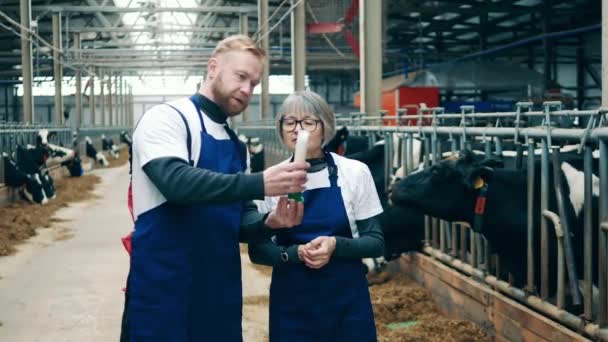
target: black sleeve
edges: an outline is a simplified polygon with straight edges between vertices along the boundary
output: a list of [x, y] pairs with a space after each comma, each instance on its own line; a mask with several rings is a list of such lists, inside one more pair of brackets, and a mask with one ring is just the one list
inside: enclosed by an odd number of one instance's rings
[[253, 201], [246, 201], [240, 227], [239, 242], [258, 243], [264, 242], [276, 233], [264, 224], [266, 218], [268, 214], [262, 214], [258, 211], [257, 207]]
[[195, 204], [210, 203], [219, 204], [264, 198], [263, 173], [247, 174], [223, 174], [190, 166], [186, 161], [175, 157], [164, 157], [151, 160], [143, 166], [143, 170], [152, 182], [169, 202], [180, 204]]
[[276, 244], [271, 239], [267, 239], [261, 243], [250, 243], [248, 246], [248, 252], [250, 259], [253, 263], [275, 267], [279, 267], [287, 263], [300, 263], [297, 252], [298, 245], [292, 245], [284, 249], [288, 255], [288, 260], [286, 262], [281, 259], [281, 254], [284, 248]]
[[364, 220], [356, 221], [359, 234], [359, 237], [353, 239], [344, 237], [336, 236], [336, 248], [333, 254], [333, 256], [341, 258], [356, 259], [380, 257], [384, 254], [384, 239], [382, 230], [378, 220], [378, 215]]

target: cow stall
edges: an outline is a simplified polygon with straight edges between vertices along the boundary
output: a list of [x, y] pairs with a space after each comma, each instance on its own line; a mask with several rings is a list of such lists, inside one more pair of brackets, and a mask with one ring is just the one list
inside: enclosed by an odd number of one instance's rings
[[[381, 144], [384, 149], [382, 185], [377, 186], [380, 197], [398, 199], [399, 185], [389, 186], [398, 172], [403, 182], [427, 174], [429, 179], [454, 170], [456, 164], [460, 171], [493, 172], [494, 177], [516, 177], [520, 185], [509, 190], [518, 196], [497, 201], [492, 194], [498, 189], [488, 180], [487, 197], [483, 192], [484, 182], [478, 183], [478, 177], [471, 179], [470, 186], [474, 195], [469, 213], [461, 220], [457, 213], [446, 213], [442, 219], [424, 215], [422, 246], [412, 255], [398, 258], [391, 266], [391, 270], [405, 272], [432, 291], [439, 305], [446, 313], [470, 319], [486, 328], [498, 340], [515, 340], [534, 337], [540, 340], [608, 340], [608, 280], [606, 263], [608, 219], [608, 161], [606, 116], [599, 110], [563, 110], [559, 102], [545, 102], [541, 111], [532, 107], [532, 103], [518, 103], [512, 112], [476, 113], [473, 108], [463, 106], [460, 113], [445, 113], [443, 108], [420, 109], [414, 118], [419, 123], [431, 121], [429, 125], [387, 127], [380, 124], [387, 117], [362, 113], [338, 116], [338, 124], [347, 126], [352, 135], [368, 138], [370, 149]], [[278, 139], [270, 122], [258, 122], [239, 125], [239, 133], [260, 137], [267, 151], [267, 166], [286, 158], [287, 153]], [[442, 215], [449, 196], [438, 196], [436, 203], [411, 203], [421, 213], [435, 212]], [[493, 211], [497, 205], [507, 222], [517, 216], [516, 229], [506, 224], [501, 230]], [[577, 128], [560, 128], [561, 117], [578, 117], [581, 126]], [[471, 151], [467, 159], [455, 153], [464, 149]], [[541, 119], [541, 126], [527, 126]], [[485, 216], [482, 206], [489, 210]]]
[[[18, 146], [27, 147], [36, 147], [40, 132], [46, 131], [49, 136], [48, 143], [59, 148], [67, 150], [76, 150], [80, 156], [85, 154], [85, 144], [84, 139], [78, 137], [90, 136], [94, 145], [98, 147], [100, 151], [102, 146], [100, 137], [103, 135], [110, 137], [117, 142], [121, 141], [120, 132], [130, 132], [132, 129], [125, 127], [109, 127], [81, 128], [76, 135], [69, 127], [44, 124], [25, 125], [20, 123], [0, 123], [0, 157], [4, 154], [13, 158], [17, 150]], [[3, 184], [5, 177], [4, 170], [5, 172], [4, 158], [0, 158], [0, 204], [6, 204], [15, 202], [19, 197], [17, 189], [9, 187]], [[63, 169], [61, 163], [54, 163], [53, 160], [46, 160], [44, 171], [48, 171], [51, 178], [56, 179], [64, 176]]]

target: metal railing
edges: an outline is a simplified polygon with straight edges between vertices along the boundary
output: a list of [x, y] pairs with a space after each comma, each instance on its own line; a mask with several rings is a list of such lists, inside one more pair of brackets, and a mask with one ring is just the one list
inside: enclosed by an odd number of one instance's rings
[[[39, 130], [46, 129], [57, 134], [49, 139], [49, 143], [57, 145], [61, 145], [67, 148], [72, 148], [73, 138], [73, 132], [71, 128], [63, 126], [44, 124], [35, 124], [25, 125], [21, 123], [0, 123], [0, 156], [4, 153], [12, 155], [15, 151], [18, 144], [23, 146], [36, 144], [36, 140]], [[101, 135], [104, 134], [108, 137], [112, 138], [115, 143], [119, 143], [120, 139], [120, 132], [125, 131], [130, 132], [131, 128], [126, 126], [115, 127], [83, 127], [78, 131], [79, 153], [84, 156], [85, 150], [84, 136], [89, 136], [98, 150], [101, 150]], [[4, 182], [4, 160], [0, 157], [0, 187]]]
[[[353, 134], [369, 137], [370, 145], [380, 139], [385, 139], [385, 156], [393, 156], [395, 148], [401, 151], [392, 158], [386, 158], [384, 191], [388, 189], [390, 177], [397, 167], [403, 167], [405, 176], [415, 170], [418, 161], [414, 159], [414, 141], [419, 141], [426, 151], [420, 163], [426, 167], [440, 161], [442, 157], [441, 146], [448, 146], [451, 153], [479, 142], [483, 143], [486, 155], [503, 153], [503, 142], [510, 141], [520, 157], [527, 153], [527, 163], [522, 165], [527, 171], [527, 260], [525, 289], [512, 286], [512, 276], [501, 280], [500, 257], [492, 258], [492, 248], [482, 236], [463, 224], [450, 223], [429, 217], [425, 217], [425, 245], [423, 252], [563, 324], [571, 329], [594, 339], [608, 340], [608, 266], [607, 262], [608, 242], [608, 129], [606, 125], [606, 112], [601, 110], [563, 110], [558, 102], [546, 102], [542, 111], [533, 111], [530, 103], [518, 103], [514, 112], [476, 113], [472, 108], [463, 106], [458, 114], [445, 114], [442, 108], [419, 109], [417, 115], [375, 116], [358, 113], [337, 117], [337, 125], [346, 125]], [[583, 231], [584, 249], [583, 274], [576, 275], [570, 238], [571, 227], [567, 226], [563, 198], [558, 199], [556, 212], [550, 211], [547, 195], [552, 185], [551, 178], [559, 179], [559, 146], [576, 143], [584, 161], [584, 187], [585, 209], [582, 213], [584, 224]], [[266, 155], [278, 162], [289, 154], [276, 136], [273, 122], [242, 122], [237, 131], [250, 136], [258, 136], [265, 145]], [[599, 213], [592, 213], [593, 182], [592, 153], [597, 150], [599, 154]], [[588, 120], [585, 128], [559, 128], [554, 126], [560, 117], [584, 117]], [[557, 279], [549, 279], [549, 244], [557, 245]], [[566, 288], [575, 289], [567, 296], [575, 303], [582, 301], [583, 315], [566, 311]], [[597, 260], [599, 300], [593, 302], [593, 260]], [[536, 127], [523, 127], [527, 117], [542, 117], [541, 125]], [[540, 146], [540, 179], [535, 178], [535, 149]], [[541, 205], [534, 203], [534, 185], [540, 181]], [[475, 127], [475, 118], [483, 118], [486, 123], [493, 122], [493, 126]], [[550, 284], [557, 288], [556, 299], [551, 302], [548, 297]], [[394, 118], [399, 126], [382, 126], [387, 118]], [[575, 282], [582, 276], [583, 281], [582, 300]], [[555, 242], [549, 239], [548, 229], [555, 229]], [[457, 126], [443, 126], [448, 120], [457, 119]], [[535, 268], [535, 255], [540, 255], [540, 270]], [[536, 230], [540, 230], [540, 242], [534, 239]], [[597, 232], [598, 241], [592, 241], [593, 231]], [[596, 315], [593, 311], [594, 305], [600, 306]], [[593, 243], [597, 248], [597, 255], [593, 255]], [[535, 218], [540, 222], [540, 227], [534, 226]], [[540, 271], [539, 289], [535, 288]], [[404, 125], [416, 119], [416, 125]], [[598, 215], [596, 226], [592, 215]], [[552, 167], [555, 174], [549, 174]]]

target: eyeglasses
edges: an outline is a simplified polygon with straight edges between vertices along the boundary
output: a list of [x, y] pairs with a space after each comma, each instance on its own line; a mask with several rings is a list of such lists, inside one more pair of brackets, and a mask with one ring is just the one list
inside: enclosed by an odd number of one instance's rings
[[293, 119], [280, 119], [282, 130], [286, 132], [291, 132], [295, 131], [298, 124], [300, 124], [300, 127], [304, 130], [311, 132], [315, 131], [319, 123], [322, 123], [322, 120], [310, 119], [297, 120]]

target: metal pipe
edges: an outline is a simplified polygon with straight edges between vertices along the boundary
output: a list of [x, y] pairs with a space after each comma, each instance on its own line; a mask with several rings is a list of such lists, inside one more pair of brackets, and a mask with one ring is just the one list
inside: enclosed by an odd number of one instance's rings
[[608, 326], [608, 290], [607, 253], [607, 242], [608, 240], [606, 231], [600, 227], [608, 222], [608, 148], [606, 140], [601, 140], [599, 143], [600, 156], [599, 161], [600, 194], [599, 201], [599, 221], [600, 225], [598, 234], [599, 240], [598, 271], [599, 283], [600, 305], [599, 318], [598, 322], [601, 328]]
[[608, 5], [605, 0], [602, 3], [602, 10], [601, 39], [602, 43], [601, 50], [602, 61], [601, 68], [601, 73], [604, 77], [601, 77], [602, 81], [602, 86], [601, 105], [604, 109], [608, 108], [608, 77], [605, 77], [608, 73]]
[[408, 153], [409, 157], [407, 163], [408, 161], [408, 168], [409, 172], [408, 174], [414, 171], [414, 146], [413, 148], [414, 142], [414, 137], [412, 133], [408, 134]]
[[239, 32], [239, 28], [235, 27], [192, 27], [188, 26], [183, 28], [157, 29], [145, 28], [123, 27], [79, 27], [70, 29], [69, 32], [78, 33], [129, 33], [148, 32], [157, 34], [170, 33], [235, 33]]
[[515, 288], [493, 276], [483, 276], [482, 272], [459, 260], [454, 259], [427, 246], [423, 248], [423, 252], [440, 261], [474, 278], [479, 279], [491, 286], [499, 292], [504, 294], [520, 302], [525, 304], [576, 331], [581, 331], [589, 337], [604, 340], [608, 340], [608, 329], [601, 328], [596, 324], [586, 324], [581, 318], [560, 309], [536, 296], [528, 295], [522, 290]]
[[[82, 102], [82, 76], [81, 69], [77, 67], [75, 78], [76, 78], [75, 91], [75, 106], [76, 111], [75, 126], [77, 130], [81, 127], [82, 123], [82, 115], [83, 111]], [[79, 33], [74, 33], [74, 42], [76, 49], [80, 49], [81, 41]]]
[[[261, 82], [260, 105], [260, 119], [272, 118], [269, 112], [270, 110], [269, 85], [269, 69], [270, 67], [269, 58], [265, 58], [264, 61], [263, 72]], [[268, 20], [268, 0], [258, 0], [258, 25], [259, 37], [262, 37], [261, 44], [262, 49], [267, 53], [269, 53]]]
[[568, 272], [570, 286], [574, 305], [581, 305], [582, 301], [580, 297], [580, 293], [578, 287], [578, 278], [574, 254], [572, 246], [569, 223], [565, 205], [564, 196], [561, 183], [562, 179], [559, 158], [560, 154], [559, 147], [554, 147], [552, 155], [554, 185], [558, 210], [561, 221], [561, 228], [564, 233], [562, 240], [564, 250], [566, 265]]
[[403, 177], [407, 176], [410, 172], [409, 163], [409, 158], [411, 157], [408, 152], [409, 150], [408, 146], [409, 142], [409, 139], [407, 135], [402, 135], [400, 144], [401, 146], [401, 166], [403, 169]]
[[[517, 112], [487, 112], [485, 113], [466, 113], [466, 118], [486, 118], [490, 119], [501, 118], [518, 118]], [[551, 112], [551, 116], [592, 116], [597, 115], [597, 110], [556, 110]], [[462, 119], [462, 114], [447, 113], [445, 114], [436, 114], [436, 119]], [[406, 116], [402, 117], [402, 120], [410, 121], [413, 120], [417, 120], [421, 118], [425, 119], [434, 118], [433, 114], [420, 114], [416, 116]], [[527, 112], [521, 112], [519, 116], [536, 117], [545, 117], [546, 113], [543, 111], [529, 111]], [[363, 116], [362, 119], [367, 120], [377, 120], [378, 116]], [[385, 117], [388, 119], [396, 118], [398, 117], [395, 115]]]
[[427, 168], [429, 165], [429, 160], [430, 144], [429, 139], [425, 137], [420, 138], [423, 140], [424, 145], [423, 164], [424, 166], [422, 167]]
[[98, 70], [100, 87], [100, 102], [101, 126], [105, 126], [106, 124], [105, 102], [104, 89], [105, 85], [104, 74], [104, 69], [99, 68]]
[[466, 233], [467, 231], [464, 225], [460, 224], [460, 259], [464, 262], [466, 261], [467, 253], [467, 242]]
[[384, 148], [385, 152], [384, 165], [384, 177], [383, 192], [386, 194], [390, 183], [390, 178], [392, 174], [392, 160], [391, 156], [393, 156], [393, 138], [392, 133], [386, 131], [385, 136], [385, 144]]
[[527, 173], [527, 291], [534, 294], [536, 290], [535, 283], [534, 254], [534, 197], [535, 172], [534, 161], [534, 140], [528, 140]]
[[53, 70], [55, 90], [55, 110], [54, 121], [58, 124], [62, 123], [63, 113], [62, 83], [62, 79], [61, 54], [61, 18], [60, 14], [54, 14], [52, 17], [52, 25], [53, 37], [52, 39], [53, 45], [56, 49], [53, 50]]
[[32, 40], [30, 32], [31, 32], [31, 0], [20, 0], [19, 5], [20, 20], [21, 48], [21, 70], [23, 82], [23, 123], [30, 124], [34, 123], [33, 114], [34, 107], [32, 89], [33, 84], [32, 63]]
[[257, 10], [255, 6], [211, 6], [189, 7], [126, 7], [104, 6], [51, 5], [32, 6], [33, 11], [38, 12], [56, 12], [95, 13], [140, 13], [138, 12], [149, 14], [169, 12], [180, 13], [219, 13], [223, 14], [246, 13], [253, 13]]
[[451, 230], [452, 230], [451, 247], [451, 256], [456, 257], [458, 256], [458, 240], [457, 229], [456, 224], [450, 224]]
[[433, 248], [438, 249], [439, 247], [439, 243], [438, 224], [438, 219], [434, 217], [431, 217], [432, 231], [432, 235], [433, 245], [432, 243]]
[[[548, 299], [549, 289], [548, 285], [549, 279], [549, 266], [548, 243], [548, 230], [546, 222], [547, 221], [540, 219], [541, 239], [541, 261], [540, 265], [541, 269], [541, 297], [544, 301]], [[549, 161], [547, 141], [543, 137], [542, 142], [541, 169], [541, 191], [540, 195], [541, 199], [539, 215], [549, 208], [549, 200], [548, 196], [549, 192]]]
[[297, 5], [291, 13], [291, 31], [292, 37], [291, 41], [292, 57], [292, 74], [294, 81], [294, 91], [305, 90], [306, 61], [306, 11], [305, 9], [306, 1], [292, 0], [292, 6]]
[[445, 249], [446, 247], [446, 243], [445, 230], [446, 222], [442, 220], [439, 220], [439, 250], [443, 253], [447, 252], [446, 251]]
[[586, 204], [584, 207], [584, 241], [583, 246], [585, 246], [584, 251], [584, 315], [585, 319], [591, 321], [593, 317], [592, 316], [592, 289], [593, 285], [592, 270], [592, 254], [593, 248], [591, 247], [593, 243], [592, 238], [593, 221], [592, 202], [592, 177], [593, 173], [592, 164], [592, 147], [588, 145], [585, 145], [584, 154], [584, 203]]
[[107, 77], [108, 75], [107, 79], [108, 101], [108, 108], [109, 126], [113, 126], [113, 98], [112, 79], [112, 75], [113, 75], [112, 71], [109, 71]]
[[89, 100], [90, 116], [90, 125], [95, 126], [97, 122], [96, 117], [96, 101], [95, 96], [96, 98], [95, 89], [95, 76], [96, 78], [94, 71], [92, 67], [89, 68], [90, 80], [90, 90], [91, 88]]
[[469, 263], [475, 268], [478, 268], [477, 249], [476, 236], [477, 234], [471, 230], [469, 230], [469, 234], [470, 239], [469, 244], [470, 242], [470, 250], [471, 250], [470, 254], [471, 254]]
[[564, 291], [564, 255], [563, 244], [564, 232], [562, 229], [562, 224], [558, 215], [548, 210], [544, 210], [542, 214], [543, 214], [543, 218], [552, 222], [556, 233], [558, 251], [557, 260], [558, 269], [557, 270], [557, 305], [558, 309], [563, 309], [564, 307], [565, 296]]
[[425, 215], [424, 218], [425, 236], [425, 245], [430, 245], [430, 217], [427, 215]]

